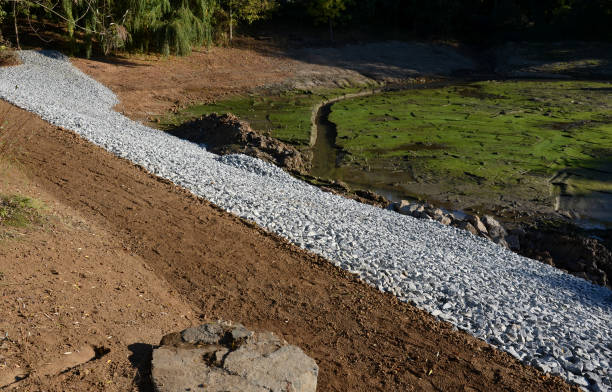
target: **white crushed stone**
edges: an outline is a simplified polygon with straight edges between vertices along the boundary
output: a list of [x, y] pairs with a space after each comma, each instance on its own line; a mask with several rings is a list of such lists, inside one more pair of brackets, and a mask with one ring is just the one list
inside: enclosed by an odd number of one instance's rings
[[65, 57], [54, 52], [41, 53], [26, 51], [21, 53], [24, 65], [0, 69], [0, 97], [40, 116], [51, 123], [74, 131], [96, 144], [190, 190], [232, 213], [251, 220], [300, 246], [323, 256], [381, 290], [391, 292], [404, 301], [408, 301], [509, 353], [522, 361], [594, 391], [612, 391], [612, 292], [549, 266], [517, 255], [491, 242], [471, 235], [467, 232], [433, 222], [420, 220], [363, 204], [324, 192], [292, 177], [273, 165], [242, 155], [218, 156], [208, 152], [202, 147], [132, 121], [111, 109], [119, 101], [111, 91], [73, 67]]

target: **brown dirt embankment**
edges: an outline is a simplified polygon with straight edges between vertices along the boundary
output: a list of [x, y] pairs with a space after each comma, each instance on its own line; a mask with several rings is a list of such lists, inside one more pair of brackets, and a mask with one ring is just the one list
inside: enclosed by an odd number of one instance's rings
[[271, 163], [292, 172], [304, 173], [308, 171], [310, 164], [298, 149], [292, 146], [253, 130], [247, 122], [240, 120], [232, 114], [218, 115], [214, 113], [190, 121], [168, 131], [171, 134], [198, 144], [205, 144], [208, 151], [221, 155], [241, 153], [255, 157]]
[[[157, 344], [164, 334], [192, 325], [197, 319], [198, 309], [176, 294], [176, 290], [153, 271], [144, 258], [132, 251], [126, 243], [107, 226], [93, 221], [90, 214], [83, 214], [54, 195], [37, 178], [27, 179], [27, 167], [12, 157], [28, 153], [18, 145], [41, 132], [54, 129], [28, 113], [19, 111], [2, 102], [0, 106], [3, 128], [0, 134], [0, 194], [26, 196], [43, 204], [39, 209], [40, 218], [28, 228], [0, 225], [0, 390], [35, 391], [134, 391], [147, 379], [140, 376], [139, 371], [146, 363], [151, 344]], [[25, 122], [35, 128], [14, 129], [14, 125]], [[8, 136], [14, 132], [20, 132], [20, 137]], [[45, 159], [43, 155], [35, 155], [32, 159]]]
[[216, 99], [250, 91], [256, 87], [279, 82], [292, 76], [299, 65], [297, 61], [278, 55], [275, 47], [247, 39], [243, 46], [235, 48], [212, 47], [208, 50], [203, 49], [195, 51], [188, 57], [135, 56], [104, 59], [91, 59], [75, 58], [71, 59], [73, 65], [111, 89], [119, 97], [121, 102], [117, 107], [118, 111], [135, 120], [145, 122], [150, 121], [155, 117], [188, 105], [204, 102], [210, 102]]
[[[69, 290], [77, 291], [84, 301], [95, 284], [86, 279], [107, 281], [109, 286], [94, 301], [112, 303], [118, 310], [110, 313], [99, 304], [98, 312], [87, 312], [95, 324], [78, 332], [79, 339], [98, 339], [102, 335], [122, 336], [114, 345], [118, 363], [103, 370], [84, 365], [62, 374], [41, 379], [27, 378], [22, 390], [81, 390], [84, 384], [90, 390], [126, 390], [113, 384], [125, 385], [135, 370], [127, 367], [128, 342], [149, 343], [157, 333], [147, 332], [144, 328], [167, 329], [182, 323], [178, 311], [192, 307], [198, 315], [187, 320], [195, 324], [201, 319], [227, 319], [241, 322], [250, 328], [270, 330], [304, 349], [320, 366], [319, 391], [463, 391], [467, 390], [548, 391], [573, 390], [560, 379], [522, 365], [513, 358], [409, 305], [366, 285], [345, 271], [199, 199], [170, 183], [159, 179], [64, 130], [52, 126], [27, 113], [28, 121], [21, 131], [10, 136], [13, 153], [21, 168], [40, 190], [110, 236], [101, 238], [110, 248], [101, 247], [97, 252], [108, 255], [106, 259], [80, 257], [76, 261], [54, 249], [58, 246], [79, 248], [79, 242], [55, 243], [53, 237], [32, 238], [32, 244], [3, 245], [0, 262], [3, 267], [13, 265], [16, 255], [22, 268], [11, 267], [14, 280], [37, 285], [0, 287], [3, 293], [2, 315], [10, 314], [9, 323], [56, 323], [43, 315], [35, 318], [16, 301], [33, 286], [54, 293], [41, 308], [63, 307], [48, 316], [55, 320], [55, 313], [73, 315], [51, 331], [61, 340], [76, 339], [74, 321], [84, 323], [80, 309], [64, 299]], [[158, 283], [161, 291], [174, 292], [171, 302], [162, 292], [152, 300], [175, 305], [167, 324], [158, 324], [155, 318], [136, 323], [139, 312], [148, 310], [131, 298], [120, 296], [123, 291], [153, 290]], [[24, 361], [34, 352], [32, 362], [44, 361], [48, 353], [34, 349], [36, 343], [24, 344], [30, 340], [28, 326], [11, 328], [21, 337], [13, 351], [4, 356], [23, 355]], [[131, 280], [139, 272], [146, 281], [145, 269], [155, 275], [154, 281], [137, 283]], [[48, 266], [60, 261], [67, 264], [57, 279]], [[118, 312], [135, 321], [119, 325], [113, 324]], [[139, 360], [138, 380], [146, 380], [147, 370]], [[78, 275], [89, 264], [97, 263], [100, 268]], [[117, 246], [133, 259], [119, 257]], [[104, 319], [108, 328], [94, 329]], [[97, 249], [93, 242], [82, 249]], [[8, 104], [2, 102], [0, 112], [6, 111]], [[104, 357], [94, 363], [107, 364]], [[86, 240], [86, 233], [76, 232]], [[36, 271], [30, 274], [25, 266]]]

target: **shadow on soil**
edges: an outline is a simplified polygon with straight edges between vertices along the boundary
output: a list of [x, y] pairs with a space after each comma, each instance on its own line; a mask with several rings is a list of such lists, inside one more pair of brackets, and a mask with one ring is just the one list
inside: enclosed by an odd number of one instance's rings
[[151, 363], [153, 347], [152, 345], [143, 343], [135, 343], [128, 346], [128, 348], [132, 353], [128, 358], [133, 367], [137, 370], [137, 372], [133, 382], [140, 392], [150, 392], [154, 391], [154, 388], [151, 377]]
[[518, 71], [534, 75], [538, 73], [564, 75], [582, 79], [612, 79], [612, 58], [611, 51], [612, 47], [609, 43], [599, 42], [564, 41], [550, 43], [538, 42], [534, 43], [528, 42], [510, 42], [495, 49], [497, 64], [497, 71], [506, 72]]
[[129, 67], [133, 68], [140, 67], [146, 67], [150, 65], [135, 62], [128, 59], [129, 58], [124, 56], [118, 55], [111, 55], [107, 57], [93, 57], [88, 60], [113, 65]]
[[[253, 50], [263, 54], [289, 58], [303, 62], [316, 65], [339, 68], [356, 72], [366, 77], [380, 81], [385, 80], [394, 81], [429, 75], [440, 75], [469, 74], [475, 71], [479, 71], [481, 67], [466, 50], [457, 46], [442, 44], [434, 44], [422, 42], [390, 40], [382, 39], [376, 42], [357, 42], [350, 39], [333, 42], [325, 40], [283, 42], [281, 38], [274, 36], [267, 40], [262, 40], [247, 38], [235, 42], [232, 46], [237, 48]], [[347, 73], [332, 72], [336, 77], [341, 78], [347, 77]]]
[[320, 65], [338, 67], [355, 71], [363, 75], [377, 80], [398, 79], [403, 79], [425, 75], [449, 75], [461, 72], [474, 71], [479, 67], [472, 59], [464, 55], [457, 48], [446, 45], [433, 45], [425, 43], [389, 41], [364, 45], [349, 45], [337, 48], [311, 48], [294, 51], [287, 54], [298, 60]]

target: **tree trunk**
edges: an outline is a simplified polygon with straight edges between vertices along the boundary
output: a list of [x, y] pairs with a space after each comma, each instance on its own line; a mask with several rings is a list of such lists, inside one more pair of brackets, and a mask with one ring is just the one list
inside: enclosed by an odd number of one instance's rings
[[233, 16], [232, 3], [230, 0], [230, 7], [229, 12], [230, 16], [229, 27], [229, 39], [231, 43], [233, 39]]
[[16, 43], [18, 51], [19, 50], [21, 50], [20, 45], [19, 38], [18, 27], [16, 17], [16, 2], [18, 1], [13, 1], [13, 12], [14, 26], [16, 38]]

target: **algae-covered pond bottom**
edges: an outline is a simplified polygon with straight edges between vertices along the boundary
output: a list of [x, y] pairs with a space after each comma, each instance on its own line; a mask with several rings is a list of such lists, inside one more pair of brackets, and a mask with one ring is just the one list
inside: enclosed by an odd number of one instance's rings
[[340, 180], [353, 187], [369, 189], [396, 201], [405, 198], [427, 199], [445, 207], [499, 212], [524, 209], [534, 212], [563, 211], [585, 228], [612, 228], [612, 112], [609, 83], [553, 81], [490, 81], [375, 94], [324, 106], [317, 117], [317, 141], [313, 148], [313, 175], [327, 179]]

